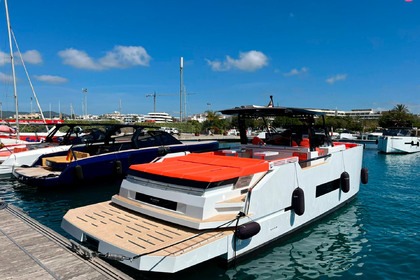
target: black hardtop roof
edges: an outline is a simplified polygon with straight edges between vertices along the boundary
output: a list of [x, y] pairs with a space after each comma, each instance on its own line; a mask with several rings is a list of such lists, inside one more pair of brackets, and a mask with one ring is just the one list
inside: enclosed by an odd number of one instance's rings
[[148, 126], [132, 124], [114, 123], [105, 123], [99, 122], [85, 123], [87, 122], [79, 123], [75, 123], [71, 122], [73, 123], [66, 123], [54, 124], [55, 127], [66, 127], [64, 126], [72, 127], [81, 126], [79, 127], [88, 126], [90, 127], [95, 126], [107, 126], [120, 127], [118, 128], [125, 127], [133, 127], [135, 128], [140, 127], [144, 127], [144, 128], [148, 127]]
[[322, 112], [311, 109], [298, 108], [286, 107], [271, 107], [251, 105], [243, 106], [222, 110], [218, 111], [226, 115], [239, 115], [251, 117], [274, 116], [284, 116], [295, 117], [314, 116], [319, 115], [317, 116], [326, 115]]
[[104, 123], [100, 122], [90, 123], [75, 123], [71, 122], [73, 123], [67, 123], [55, 124], [54, 128], [49, 134], [46, 138], [46, 142], [51, 142], [56, 133], [63, 127], [67, 127], [69, 128], [67, 133], [68, 135], [66, 136], [70, 136], [69, 132], [75, 132], [76, 127], [82, 127], [80, 128], [86, 127], [86, 129], [91, 129], [97, 127], [106, 127], [106, 137], [109, 138], [116, 132], [120, 130], [122, 128], [132, 128], [136, 130], [140, 129], [149, 128], [154, 128], [150, 126], [139, 125], [133, 124], [111, 123]]

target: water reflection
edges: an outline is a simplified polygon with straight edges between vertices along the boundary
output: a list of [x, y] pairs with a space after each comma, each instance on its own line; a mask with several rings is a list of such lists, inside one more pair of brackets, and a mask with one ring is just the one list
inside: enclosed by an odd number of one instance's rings
[[61, 229], [61, 222], [64, 215], [69, 209], [75, 208], [103, 201], [110, 200], [112, 195], [118, 193], [119, 185], [112, 182], [105, 184], [100, 184], [82, 188], [68, 188], [60, 190], [40, 190], [36, 188], [22, 184], [15, 180], [0, 180], [0, 198], [5, 201], [19, 207], [31, 217], [61, 234], [67, 237], [67, 233]]
[[353, 267], [362, 267], [364, 256], [360, 253], [367, 242], [361, 225], [359, 219], [358, 206], [353, 201], [351, 204], [332, 216], [327, 217], [305, 231], [295, 236], [286, 243], [280, 244], [276, 244], [270, 249], [258, 255], [255, 259], [239, 265], [234, 269], [228, 270], [229, 279], [291, 279], [299, 277], [308, 278], [318, 278], [322, 276], [332, 277], [337, 276], [343, 276], [343, 273]]
[[413, 169], [414, 168], [418, 167], [420, 163], [420, 153], [414, 153], [412, 154], [403, 154], [379, 155], [383, 158], [385, 165], [385, 175], [391, 178], [405, 178], [408, 176], [412, 177]]
[[348, 277], [363, 274], [364, 259], [366, 258], [365, 252], [369, 246], [361, 220], [360, 206], [354, 201], [332, 215], [328, 216], [292, 237], [287, 241], [275, 242], [264, 248], [249, 255], [247, 259], [239, 261], [235, 267], [226, 270], [215, 261], [208, 262], [186, 270], [174, 275], [158, 275], [132, 272], [135, 277], [140, 279], [202, 279], [278, 279], [309, 279], [335, 277]]
[[359, 197], [363, 202], [363, 215], [364, 227], [369, 236], [369, 242], [372, 246], [366, 261], [366, 268], [363, 275], [367, 279], [371, 278], [386, 279], [420, 279], [420, 256], [417, 251], [420, 246], [420, 214], [419, 191], [420, 173], [418, 169], [420, 162], [420, 153], [413, 154], [395, 155], [372, 154], [366, 153], [365, 158], [369, 166], [370, 182], [366, 187], [362, 187]]

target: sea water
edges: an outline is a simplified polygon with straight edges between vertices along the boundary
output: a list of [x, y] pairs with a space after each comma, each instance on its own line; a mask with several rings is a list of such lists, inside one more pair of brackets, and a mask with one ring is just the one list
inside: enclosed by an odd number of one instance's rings
[[[287, 240], [273, 243], [268, 246], [253, 253], [246, 259], [239, 260], [233, 267], [225, 268], [215, 261], [207, 262], [173, 275], [158, 275], [151, 273], [139, 273], [124, 266], [118, 267], [134, 277], [142, 279], [315, 279], [337, 278], [346, 279], [420, 279], [420, 157], [420, 153], [403, 155], [379, 155], [375, 149], [365, 149], [363, 165], [369, 169], [369, 183], [361, 186], [360, 192], [355, 200], [332, 214], [307, 227]], [[63, 235], [69, 237], [60, 227], [62, 217], [69, 209], [108, 200], [118, 191], [118, 184], [111, 184], [60, 191], [40, 191], [11, 180], [2, 180], [0, 184], [0, 198], [21, 208], [33, 218]]]

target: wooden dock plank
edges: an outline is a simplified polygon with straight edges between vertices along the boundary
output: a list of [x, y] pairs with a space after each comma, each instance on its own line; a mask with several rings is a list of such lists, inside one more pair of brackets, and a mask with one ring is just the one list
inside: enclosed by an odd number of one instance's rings
[[132, 278], [98, 258], [87, 260], [79, 256], [70, 249], [70, 242], [65, 238], [40, 224], [26, 215], [14, 206], [5, 204], [0, 201], [0, 253], [0, 271], [1, 279], [113, 279], [132, 279]]
[[18, 249], [14, 243], [10, 239], [3, 235], [0, 235], [0, 249], [2, 253], [0, 256], [0, 274], [3, 279], [23, 279], [31, 277], [35, 275], [41, 279], [55, 279], [48, 272], [43, 269], [32, 259], [23, 251]]

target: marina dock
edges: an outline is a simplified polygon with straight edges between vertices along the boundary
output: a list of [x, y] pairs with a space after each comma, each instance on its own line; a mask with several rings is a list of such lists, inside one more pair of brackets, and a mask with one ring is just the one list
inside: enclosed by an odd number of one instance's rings
[[86, 259], [80, 256], [71, 250], [72, 245], [69, 240], [31, 218], [15, 206], [0, 201], [0, 250], [2, 253], [0, 255], [0, 271], [1, 279], [133, 279], [106, 262], [97, 257]]

